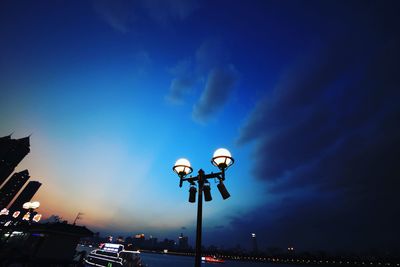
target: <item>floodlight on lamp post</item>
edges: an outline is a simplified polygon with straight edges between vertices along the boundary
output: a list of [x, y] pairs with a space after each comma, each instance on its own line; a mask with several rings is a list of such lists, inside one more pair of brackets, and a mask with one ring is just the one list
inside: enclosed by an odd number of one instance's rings
[[[223, 182], [225, 179], [225, 171], [235, 162], [230, 153], [227, 149], [221, 148], [215, 151], [211, 160], [212, 165], [216, 166], [221, 171], [217, 173], [210, 172], [212, 173], [206, 174], [201, 168], [198, 172], [198, 175], [194, 177], [185, 177], [194, 171], [193, 170], [189, 161], [184, 158], [178, 159], [173, 167], [173, 171], [178, 175], [180, 179], [179, 186], [182, 187], [183, 182], [186, 181], [190, 183], [189, 192], [189, 202], [194, 203], [196, 198], [196, 193], [198, 193], [196, 240], [195, 267], [201, 267], [201, 247], [202, 225], [202, 198], [204, 193], [205, 201], [212, 201], [210, 182], [209, 184], [208, 179], [218, 179], [219, 183], [217, 186], [224, 200], [230, 197], [230, 195]], [[196, 181], [197, 183], [197, 189], [196, 186]]]

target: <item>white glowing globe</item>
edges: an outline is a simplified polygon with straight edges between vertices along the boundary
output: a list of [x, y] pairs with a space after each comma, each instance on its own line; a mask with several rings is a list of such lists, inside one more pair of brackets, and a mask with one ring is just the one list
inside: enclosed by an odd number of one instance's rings
[[31, 207], [32, 209], [36, 209], [40, 206], [40, 202], [36, 201], [32, 202], [31, 203]]
[[37, 201], [33, 201], [35, 202], [27, 202], [23, 204], [23, 208], [26, 209], [37, 209], [40, 205], [41, 204]]
[[220, 148], [216, 150], [213, 155], [213, 163], [217, 166], [221, 165], [219, 164], [224, 164], [227, 166], [231, 165], [232, 163], [232, 158], [231, 154], [227, 149], [223, 148]]
[[174, 171], [178, 174], [182, 173], [186, 175], [190, 173], [191, 173], [192, 170], [191, 167], [190, 161], [184, 158], [181, 158], [177, 160], [174, 166]]

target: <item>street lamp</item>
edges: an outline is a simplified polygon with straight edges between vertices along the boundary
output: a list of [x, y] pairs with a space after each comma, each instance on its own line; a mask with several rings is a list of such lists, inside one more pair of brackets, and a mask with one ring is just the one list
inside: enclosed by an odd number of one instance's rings
[[[183, 182], [186, 181], [190, 183], [189, 194], [189, 202], [195, 203], [196, 193], [198, 193], [197, 219], [196, 242], [195, 267], [201, 267], [201, 247], [202, 225], [202, 197], [204, 192], [205, 201], [212, 201], [210, 182], [209, 184], [208, 179], [218, 179], [219, 183], [217, 186], [224, 200], [230, 197], [230, 195], [223, 182], [225, 179], [225, 171], [235, 162], [230, 153], [227, 149], [221, 148], [215, 151], [211, 160], [212, 165], [216, 166], [221, 172], [206, 174], [201, 168], [198, 172], [198, 175], [194, 177], [185, 177], [194, 171], [193, 170], [188, 159], [182, 158], [178, 159], [173, 167], [173, 171], [178, 175], [180, 179], [179, 186], [182, 187]], [[196, 186], [196, 181], [197, 183], [197, 189]]]
[[40, 202], [36, 201], [32, 202], [27, 202], [23, 204], [23, 208], [29, 211], [23, 216], [23, 220], [25, 220], [29, 221], [29, 225], [31, 223], [33, 216], [33, 211], [36, 209], [40, 206]]
[[[29, 211], [23, 216], [22, 220], [26, 220], [29, 221], [29, 225], [31, 224], [33, 216], [33, 211], [38, 208], [41, 204], [37, 201], [33, 201], [35, 202], [27, 202], [23, 204], [23, 208]], [[14, 220], [20, 215], [20, 211], [17, 211], [13, 212], [11, 220], [10, 220], [3, 226], [9, 226], [11, 223], [10, 229], [5, 230], [9, 233], [7, 237], [3, 242], [6, 243], [13, 233], [16, 225], [18, 222], [15, 225]], [[35, 215], [34, 221], [37, 222], [41, 219], [41, 215]], [[4, 209], [0, 212], [4, 213], [6, 212]], [[9, 211], [7, 211], [8, 215]]]

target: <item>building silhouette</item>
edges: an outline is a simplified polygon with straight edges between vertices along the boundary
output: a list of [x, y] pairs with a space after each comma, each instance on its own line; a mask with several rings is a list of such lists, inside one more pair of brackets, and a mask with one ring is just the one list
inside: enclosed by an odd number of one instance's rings
[[251, 234], [252, 244], [252, 253], [254, 253], [254, 254], [258, 252], [258, 246], [256, 236], [256, 234], [254, 233]]
[[183, 233], [181, 233], [179, 237], [178, 244], [178, 248], [183, 250], [184, 249], [188, 249], [189, 247], [188, 238], [187, 236], [183, 236]]
[[9, 208], [10, 211], [13, 211], [22, 210], [22, 207], [25, 202], [29, 202], [35, 194], [41, 185], [41, 183], [37, 181], [30, 181], [27, 185], [14, 201]]
[[0, 209], [6, 208], [11, 202], [12, 200], [21, 189], [28, 180], [30, 176], [28, 170], [24, 170], [24, 171], [18, 173], [14, 173], [11, 178], [9, 178], [7, 182], [1, 187], [0, 192]]
[[9, 136], [0, 137], [0, 159], [3, 159], [3, 157], [9, 149], [11, 145], [11, 135], [7, 135]]
[[11, 175], [15, 168], [30, 151], [30, 143], [29, 136], [24, 138], [18, 139], [11, 139], [11, 135], [3, 137], [0, 138], [0, 185], [2, 185], [7, 178]]
[[133, 243], [136, 248], [141, 248], [145, 247], [145, 235], [143, 234], [137, 234], [135, 235], [133, 241], [134, 239]]
[[148, 241], [148, 244], [150, 248], [155, 248], [157, 246], [158, 240], [158, 239], [150, 235], [150, 237]]

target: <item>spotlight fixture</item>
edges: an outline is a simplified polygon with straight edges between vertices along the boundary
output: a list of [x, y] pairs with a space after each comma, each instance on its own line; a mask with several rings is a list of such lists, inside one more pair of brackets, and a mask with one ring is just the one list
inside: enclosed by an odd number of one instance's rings
[[205, 201], [207, 201], [207, 202], [212, 200], [211, 191], [210, 193], [211, 189], [210, 184], [208, 181], [204, 184], [203, 188]]
[[197, 190], [195, 186], [193, 184], [191, 187], [190, 185], [189, 194], [189, 202], [191, 203], [195, 203], [196, 201], [196, 196]]
[[219, 184], [217, 186], [219, 190], [221, 195], [224, 200], [230, 197], [230, 195], [225, 186], [222, 180], [220, 180]]

